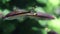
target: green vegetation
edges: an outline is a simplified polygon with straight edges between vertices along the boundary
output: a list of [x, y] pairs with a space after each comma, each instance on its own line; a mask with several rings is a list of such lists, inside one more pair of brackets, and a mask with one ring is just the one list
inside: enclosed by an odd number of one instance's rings
[[[34, 7], [34, 9], [37, 12], [37, 11], [44, 12], [51, 14], [55, 16], [55, 19], [52, 20], [37, 20], [37, 21], [35, 19], [26, 18], [26, 19], [25, 18], [23, 22], [20, 22], [20, 20], [3, 20], [3, 19], [0, 19], [0, 23], [1, 25], [0, 25], [0, 34], [4, 33], [3, 34], [12, 34], [13, 33], [13, 34], [18, 34], [17, 32], [19, 30], [19, 34], [47, 34], [47, 32], [45, 29], [47, 27], [50, 30], [52, 29], [55, 31], [59, 34], [60, 34], [60, 27], [59, 26], [60, 26], [60, 16], [59, 15], [57, 16], [54, 11], [55, 8], [60, 7], [59, 5], [59, 2], [60, 0], [17, 0], [16, 1], [14, 0], [12, 1], [12, 0], [0, 0], [0, 12], [3, 12], [3, 14], [4, 16], [6, 15], [9, 13], [13, 10], [13, 7], [17, 7], [22, 9], [26, 9], [29, 10], [32, 9], [32, 7]], [[42, 6], [44, 6], [43, 8]], [[8, 2], [11, 2], [11, 3]], [[59, 16], [59, 19], [58, 16]], [[45, 25], [48, 25], [48, 26]], [[11, 3], [13, 3], [11, 4]], [[16, 29], [16, 28], [18, 28]], [[15, 31], [15, 30], [17, 30]], [[14, 33], [15, 32], [15, 33]], [[40, 32], [40, 33], [39, 32]]]

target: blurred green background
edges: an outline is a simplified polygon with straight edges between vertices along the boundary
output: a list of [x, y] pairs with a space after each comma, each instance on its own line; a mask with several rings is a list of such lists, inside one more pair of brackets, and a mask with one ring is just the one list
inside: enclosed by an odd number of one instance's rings
[[[56, 8], [60, 7], [60, 0], [0, 0], [0, 12], [2, 12], [4, 16], [13, 11], [13, 7], [15, 9], [17, 7], [21, 9], [24, 9], [29, 10], [33, 8], [31, 7], [35, 7], [34, 10], [36, 12], [45, 12], [49, 14], [54, 15], [55, 19], [49, 20], [40, 20], [42, 19], [38, 20], [33, 19], [29, 18], [25, 18], [22, 22], [21, 19], [19, 20], [14, 19], [16, 20], [6, 20], [0, 19], [0, 34], [47, 34], [46, 27], [49, 29], [47, 30], [50, 31], [52, 29], [58, 33], [59, 34], [60, 34], [60, 26], [59, 28], [60, 24], [60, 15], [58, 11], [56, 11]], [[46, 26], [46, 25], [47, 25], [47, 26]]]

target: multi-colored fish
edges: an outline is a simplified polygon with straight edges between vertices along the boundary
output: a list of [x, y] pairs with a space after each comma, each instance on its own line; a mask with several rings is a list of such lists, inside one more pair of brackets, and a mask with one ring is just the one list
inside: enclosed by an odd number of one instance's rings
[[22, 17], [20, 16], [25, 17], [23, 16], [27, 17], [31, 16], [29, 17], [35, 17], [43, 19], [43, 18], [46, 19], [54, 19], [54, 17], [45, 13], [37, 12], [35, 13], [30, 11], [30, 12], [25, 10], [22, 10], [18, 11], [14, 11], [10, 13], [3, 17], [3, 19], [17, 19], [18, 17], [18, 19]]

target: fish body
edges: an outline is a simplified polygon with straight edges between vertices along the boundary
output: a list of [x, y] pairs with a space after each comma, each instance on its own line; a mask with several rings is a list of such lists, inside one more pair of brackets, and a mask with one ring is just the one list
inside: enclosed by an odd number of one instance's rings
[[3, 19], [8, 20], [17, 19], [21, 18], [20, 19], [26, 16], [26, 14], [24, 13], [28, 13], [30, 12], [12, 12], [3, 17]]
[[34, 18], [38, 18], [39, 19], [43, 18], [50, 19], [54, 19], [54, 17], [45, 13], [37, 12], [36, 13], [27, 11], [28, 12], [21, 10], [20, 12], [18, 11], [14, 11], [10, 13], [3, 17], [3, 19], [11, 20], [13, 19], [17, 19], [21, 18], [19, 19], [23, 18], [23, 19], [27, 17]]

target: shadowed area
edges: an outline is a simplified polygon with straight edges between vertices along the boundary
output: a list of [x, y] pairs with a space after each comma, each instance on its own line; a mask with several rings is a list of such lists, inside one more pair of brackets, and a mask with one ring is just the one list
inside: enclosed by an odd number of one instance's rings
[[[6, 33], [11, 34], [42, 34], [42, 31], [40, 30], [36, 30], [36, 31], [31, 28], [34, 27], [41, 29], [44, 29], [45, 27], [46, 26], [41, 26], [37, 21], [33, 19], [28, 18], [26, 19], [22, 22], [20, 22], [16, 20], [9, 20], [11, 21], [7, 20], [0, 24], [2, 25], [1, 29], [2, 27], [2, 32], [8, 34]], [[8, 30], [9, 28], [9, 32]], [[13, 26], [13, 27], [12, 28], [12, 26]], [[5, 31], [4, 32], [4, 30], [5, 30]]]

